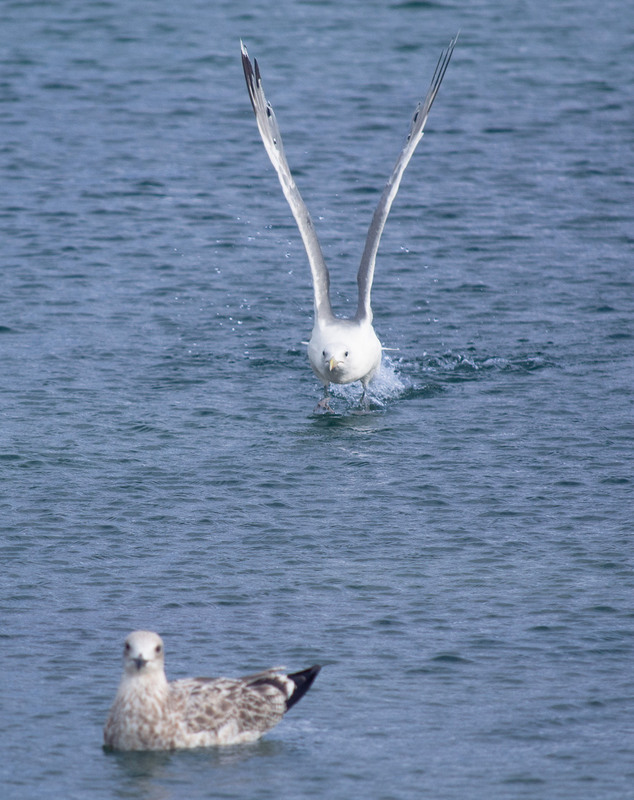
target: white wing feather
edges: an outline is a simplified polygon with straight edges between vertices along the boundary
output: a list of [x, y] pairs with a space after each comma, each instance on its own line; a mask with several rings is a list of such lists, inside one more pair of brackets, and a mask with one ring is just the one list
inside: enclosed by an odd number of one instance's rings
[[385, 187], [373, 216], [369, 229], [357, 277], [359, 298], [356, 320], [372, 319], [371, 304], [371, 290], [377, 253], [382, 233], [393, 202], [397, 194], [403, 174], [416, 148], [423, 136], [424, 128], [431, 108], [439, 89], [453, 52], [458, 36], [451, 40], [446, 50], [442, 52], [438, 62], [425, 100], [418, 105], [414, 114], [408, 136]]

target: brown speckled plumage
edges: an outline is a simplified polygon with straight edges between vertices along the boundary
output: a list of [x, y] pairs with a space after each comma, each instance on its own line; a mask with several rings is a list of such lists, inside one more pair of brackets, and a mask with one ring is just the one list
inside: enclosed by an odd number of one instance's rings
[[124, 647], [124, 673], [104, 729], [104, 743], [106, 747], [121, 750], [162, 750], [232, 744], [254, 741], [280, 721], [285, 713], [310, 687], [320, 668], [316, 666], [295, 674], [288, 675], [276, 668], [238, 679], [218, 678], [190, 678], [168, 682], [165, 676], [163, 642], [155, 632], [135, 631], [127, 637]]

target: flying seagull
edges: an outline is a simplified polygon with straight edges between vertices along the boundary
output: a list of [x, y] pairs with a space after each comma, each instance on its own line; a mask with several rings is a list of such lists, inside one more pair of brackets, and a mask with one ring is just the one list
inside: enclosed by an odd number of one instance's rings
[[329, 290], [329, 274], [311, 217], [296, 185], [287, 161], [274, 111], [264, 94], [259, 66], [256, 58], [252, 66], [245, 45], [241, 42], [242, 62], [249, 94], [264, 147], [277, 173], [282, 189], [299, 229], [309, 260], [314, 292], [314, 326], [308, 346], [308, 356], [312, 369], [323, 384], [325, 393], [317, 408], [329, 410], [329, 383], [348, 384], [359, 380], [363, 387], [362, 403], [366, 403], [367, 386], [380, 367], [383, 348], [372, 326], [371, 291], [377, 252], [384, 227], [405, 170], [422, 136], [427, 119], [451, 58], [457, 39], [456, 35], [440, 56], [426, 97], [416, 108], [407, 139], [384, 189], [370, 224], [357, 276], [358, 304], [354, 318], [335, 317], [332, 309]]
[[167, 750], [253, 742], [279, 722], [287, 710], [300, 700], [311, 686], [320, 669], [318, 665], [290, 675], [276, 668], [238, 679], [220, 678], [191, 678], [167, 682], [164, 670], [164, 648], [162, 640], [155, 632], [135, 631], [128, 635], [124, 645], [123, 662], [124, 672], [104, 729], [105, 748], [119, 750]]

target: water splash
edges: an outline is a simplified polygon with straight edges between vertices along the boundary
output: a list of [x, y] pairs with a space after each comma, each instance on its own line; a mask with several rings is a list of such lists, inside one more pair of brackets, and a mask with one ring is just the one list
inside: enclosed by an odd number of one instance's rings
[[370, 385], [370, 397], [383, 404], [384, 403], [399, 398], [407, 391], [409, 381], [398, 372], [397, 368], [392, 359], [388, 356], [384, 355], [380, 369]]
[[[368, 388], [369, 410], [383, 409], [388, 402], [403, 397], [409, 387], [409, 381], [401, 376], [391, 358], [384, 355], [381, 366]], [[331, 384], [330, 389], [332, 397], [344, 400], [349, 407], [359, 406], [362, 391], [358, 382], [354, 384], [343, 385]]]
[[399, 366], [403, 373], [405, 381], [415, 389], [420, 388], [420, 377], [437, 385], [490, 378], [497, 374], [510, 372], [522, 374], [548, 367], [554, 364], [541, 354], [522, 354], [512, 357], [449, 351], [439, 355], [425, 354], [421, 357], [410, 361], [404, 359], [399, 362]]
[[[372, 381], [368, 389], [369, 411], [383, 410], [391, 401], [416, 396], [433, 396], [446, 390], [448, 384], [490, 378], [500, 373], [525, 373], [553, 365], [540, 354], [525, 354], [511, 358], [487, 354], [479, 355], [470, 352], [466, 353], [449, 351], [439, 355], [426, 354], [412, 360], [401, 357], [394, 358], [384, 354], [380, 370]], [[330, 384], [331, 397], [345, 403], [346, 409], [338, 409], [341, 414], [360, 409], [361, 387], [358, 383], [345, 385]]]

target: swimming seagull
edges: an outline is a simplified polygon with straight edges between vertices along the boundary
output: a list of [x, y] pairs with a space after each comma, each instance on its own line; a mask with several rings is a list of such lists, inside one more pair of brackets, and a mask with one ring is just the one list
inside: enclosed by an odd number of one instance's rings
[[162, 640], [155, 632], [133, 631], [125, 640], [123, 658], [124, 672], [104, 729], [104, 746], [118, 750], [167, 750], [253, 742], [279, 722], [286, 711], [302, 698], [311, 686], [320, 669], [318, 665], [290, 675], [285, 673], [279, 667], [238, 679], [220, 678], [191, 678], [167, 682], [164, 670], [164, 648]]
[[296, 185], [287, 162], [279, 129], [273, 109], [264, 94], [258, 62], [251, 63], [245, 45], [241, 42], [242, 62], [249, 94], [264, 147], [277, 173], [282, 189], [299, 229], [309, 260], [314, 292], [314, 326], [308, 346], [308, 355], [311, 367], [324, 386], [325, 393], [317, 408], [329, 410], [329, 383], [347, 384], [359, 380], [363, 387], [362, 403], [366, 403], [367, 386], [381, 365], [382, 346], [372, 326], [371, 291], [376, 257], [381, 236], [390, 210], [399, 188], [403, 173], [423, 135], [424, 127], [449, 63], [457, 40], [457, 35], [440, 55], [426, 98], [416, 108], [407, 139], [384, 189], [370, 224], [357, 276], [358, 292], [358, 306], [355, 316], [349, 319], [335, 316], [332, 310], [329, 291], [329, 274], [311, 217]]

